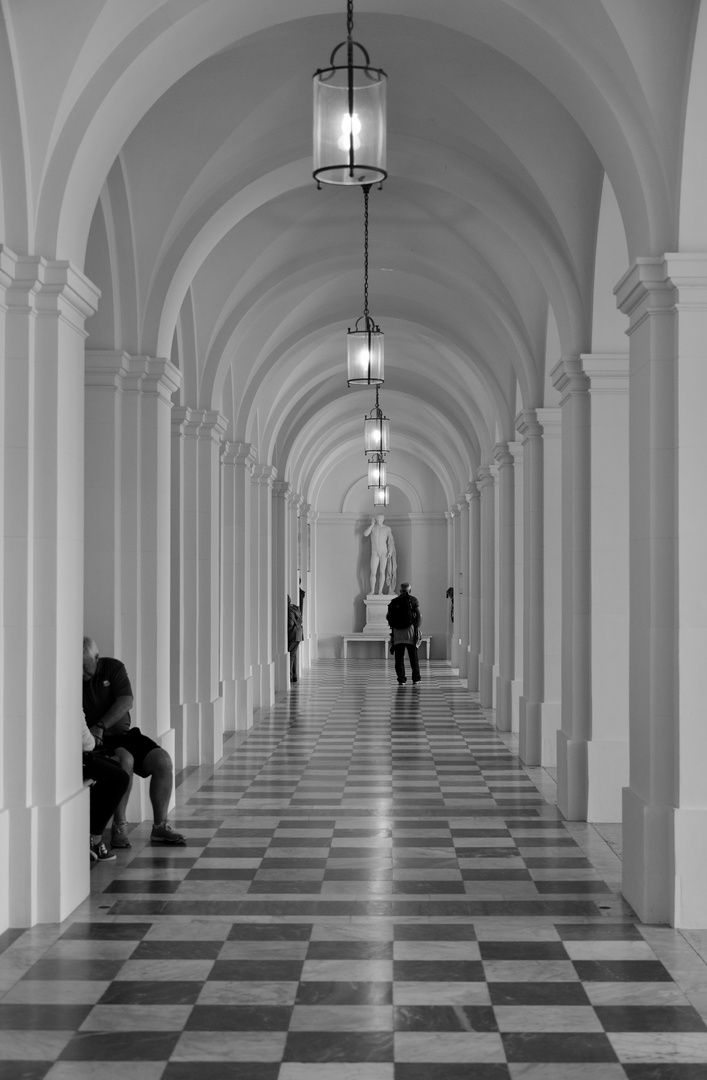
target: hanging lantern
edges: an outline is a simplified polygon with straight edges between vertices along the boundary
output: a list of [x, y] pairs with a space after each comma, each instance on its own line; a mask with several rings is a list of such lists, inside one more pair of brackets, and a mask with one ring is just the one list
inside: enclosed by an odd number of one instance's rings
[[[328, 68], [317, 70], [313, 78], [314, 98], [313, 143], [313, 175], [318, 184], [357, 185], [380, 183], [386, 178], [386, 95], [387, 77], [383, 71], [371, 67], [368, 51], [353, 39], [353, 0], [347, 0], [347, 40], [339, 44], [332, 52]], [[346, 64], [336, 64], [337, 53], [346, 47]]]
[[382, 455], [378, 455], [373, 459], [369, 460], [368, 467], [368, 488], [381, 488], [386, 486], [386, 464]]
[[[368, 225], [369, 221], [368, 206], [370, 186], [366, 184], [363, 188], [364, 198], [364, 313], [356, 322], [353, 329], [348, 329], [347, 342], [348, 385], [381, 385], [384, 381], [384, 335], [369, 314], [368, 301]], [[363, 322], [363, 329], [358, 328]]]
[[379, 387], [376, 385], [376, 402], [374, 407], [364, 419], [364, 453], [369, 454], [385, 454], [389, 452], [389, 419], [384, 416], [379, 404]]
[[381, 488], [375, 488], [373, 492], [373, 506], [389, 506], [389, 490], [388, 486]]

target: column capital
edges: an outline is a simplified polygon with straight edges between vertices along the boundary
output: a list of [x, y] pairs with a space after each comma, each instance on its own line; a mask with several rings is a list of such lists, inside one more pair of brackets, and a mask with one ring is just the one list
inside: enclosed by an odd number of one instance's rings
[[68, 261], [60, 260], [48, 260], [40, 256], [18, 255], [3, 245], [0, 249], [0, 284], [6, 291], [5, 302], [8, 308], [27, 308], [36, 310], [39, 315], [58, 315], [84, 336], [88, 336], [84, 326], [85, 319], [94, 313], [102, 292], [86, 276]]
[[534, 409], [523, 409], [516, 417], [515, 425], [517, 430], [523, 437], [523, 443], [533, 438], [542, 438], [543, 434], [543, 427], [538, 416], [538, 410]]
[[319, 520], [320, 512], [315, 510], [308, 506], [307, 513], [307, 522], [310, 526], [314, 524]]
[[458, 511], [456, 507], [454, 507], [445, 512], [445, 517], [449, 523], [453, 523], [454, 519], [458, 516]]
[[124, 379], [129, 375], [129, 358], [127, 353], [121, 351], [99, 350], [85, 350], [85, 385], [92, 388], [107, 387], [121, 390]]
[[227, 429], [226, 419], [217, 411], [195, 409], [180, 406], [173, 408], [172, 419], [173, 427], [178, 429], [180, 434], [186, 438], [192, 438], [213, 442], [220, 446]]
[[[671, 309], [676, 304], [704, 307], [707, 303], [707, 254], [698, 252], [681, 252], [655, 257], [638, 258], [619, 282], [614, 290], [620, 310], [633, 318], [632, 330], [645, 315]], [[650, 309], [644, 312], [644, 302], [649, 297]]]
[[468, 503], [466, 493], [459, 493], [456, 498], [456, 504], [458, 512], [462, 514], [468, 511]]
[[550, 377], [553, 385], [561, 395], [560, 406], [564, 403], [572, 393], [586, 393], [589, 389], [590, 382], [583, 369], [581, 357], [569, 357], [560, 359], [550, 372]]
[[123, 388], [127, 391], [156, 394], [171, 405], [172, 401], [172, 395], [180, 388], [182, 380], [181, 372], [168, 360], [163, 358], [156, 358], [143, 355], [133, 355], [124, 353], [127, 369], [126, 374], [122, 376]]
[[286, 501], [290, 501], [290, 498], [293, 492], [291, 485], [286, 480], [274, 480], [272, 489], [274, 497]]
[[255, 464], [252, 469], [252, 480], [255, 485], [263, 487], [268, 487], [271, 489], [277, 477], [277, 471], [272, 465], [267, 465]]
[[478, 485], [478, 481], [471, 481], [466, 485], [465, 494], [468, 504], [472, 501], [480, 498], [480, 490]]
[[627, 393], [629, 388], [629, 356], [628, 352], [624, 354], [582, 354], [581, 358], [584, 371], [590, 381], [590, 393]]
[[238, 442], [224, 442], [222, 450], [221, 460], [223, 464], [243, 466], [250, 471], [255, 462], [255, 449], [251, 444]]
[[509, 443], [504, 442], [495, 444], [493, 451], [493, 457], [499, 469], [514, 465], [514, 457], [509, 447]]
[[478, 468], [478, 478], [477, 482], [480, 492], [494, 485], [495, 483], [495, 472], [491, 465], [483, 465]]

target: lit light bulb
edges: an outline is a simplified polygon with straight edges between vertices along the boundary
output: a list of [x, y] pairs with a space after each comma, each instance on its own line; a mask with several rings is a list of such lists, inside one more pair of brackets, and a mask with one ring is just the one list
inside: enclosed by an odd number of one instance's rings
[[351, 133], [353, 133], [353, 144], [354, 150], [358, 150], [361, 144], [358, 136], [361, 130], [361, 123], [357, 113], [351, 114], [345, 113], [342, 118], [341, 125], [342, 134], [338, 141], [338, 145], [339, 149], [345, 152], [349, 150]]

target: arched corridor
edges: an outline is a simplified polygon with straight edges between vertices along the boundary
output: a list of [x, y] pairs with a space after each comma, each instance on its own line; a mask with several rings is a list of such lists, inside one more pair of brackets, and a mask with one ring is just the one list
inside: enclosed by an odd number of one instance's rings
[[0, 1075], [9, 1080], [70, 1080], [94, 1074], [150, 1080], [233, 1077], [243, 1080], [433, 1080], [572, 1080], [662, 1080], [703, 1076], [707, 1054], [707, 934], [643, 926], [620, 896], [620, 860], [595, 827], [565, 821], [556, 808], [550, 775], [521, 765], [513, 736], [497, 732], [459, 678], [442, 662], [423, 663], [421, 688], [398, 687], [384, 662], [319, 660], [289, 695], [281, 695], [217, 765], [185, 770], [179, 781], [175, 821], [188, 845], [167, 850], [150, 842], [144, 824], [131, 831], [132, 849], [93, 870], [91, 895], [65, 923], [0, 936]]
[[[305, 594], [299, 667], [352, 658], [380, 661], [381, 641], [361, 641], [368, 605], [372, 496], [362, 435], [375, 398], [373, 385], [348, 385], [347, 342], [363, 307], [386, 338], [381, 408], [391, 424], [385, 523], [395, 535], [398, 576], [419, 591], [431, 662], [448, 665], [529, 769], [555, 770], [557, 809], [564, 822], [621, 828], [621, 893], [644, 924], [707, 928], [707, 727], [704, 723], [707, 587], [701, 409], [707, 397], [707, 141], [707, 0], [348, 0], [0, 0], [0, 932], [65, 921], [90, 892], [86, 837], [89, 801], [81, 770], [80, 640], [92, 636], [101, 655], [125, 662], [134, 694], [134, 721], [178, 770], [209, 768], [291, 689], [287, 600]], [[387, 73], [387, 177], [380, 187], [317, 185], [312, 174], [312, 78], [348, 29], [349, 11], [358, 41]], [[134, 783], [128, 820], [144, 824], [151, 812], [146, 783]]]

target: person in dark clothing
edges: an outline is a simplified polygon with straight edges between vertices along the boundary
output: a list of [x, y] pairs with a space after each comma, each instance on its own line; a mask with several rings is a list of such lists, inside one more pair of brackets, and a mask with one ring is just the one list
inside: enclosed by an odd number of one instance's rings
[[[293, 604], [288, 594], [288, 649], [290, 657], [290, 678], [292, 683], [298, 681], [297, 668], [297, 652], [300, 643], [303, 639], [303, 632], [302, 613], [301, 608]], [[300, 590], [301, 599], [305, 594]]]
[[[90, 638], [83, 638], [83, 708], [86, 724], [103, 754], [116, 757], [132, 783], [133, 773], [150, 779], [149, 794], [154, 817], [150, 840], [168, 844], [186, 844], [185, 837], [170, 827], [167, 817], [173, 786], [173, 768], [170, 754], [137, 728], [131, 726], [130, 713], [133, 703], [133, 693], [127, 672], [122, 662], [114, 658], [100, 657], [96, 643]], [[130, 848], [126, 818], [129, 789], [115, 810], [110, 845], [117, 848]]]
[[405, 655], [406, 649], [409, 657], [413, 686], [420, 682], [420, 674], [417, 647], [421, 622], [421, 613], [418, 599], [412, 595], [410, 583], [404, 582], [400, 585], [401, 593], [388, 605], [386, 618], [391, 629], [396, 675], [400, 686], [407, 681], [405, 670]]
[[83, 781], [92, 781], [89, 794], [90, 802], [90, 856], [92, 860], [101, 862], [115, 860], [116, 856], [109, 852], [103, 840], [103, 833], [117, 806], [128, 790], [130, 782], [130, 776], [117, 762], [96, 752], [96, 740], [84, 722], [82, 735], [83, 749]]

